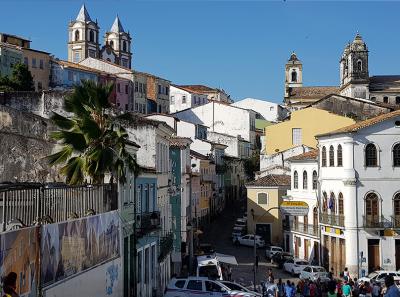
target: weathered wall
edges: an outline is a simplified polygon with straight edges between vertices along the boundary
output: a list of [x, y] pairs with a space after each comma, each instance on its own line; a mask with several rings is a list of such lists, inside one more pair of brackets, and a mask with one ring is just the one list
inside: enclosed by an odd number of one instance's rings
[[48, 129], [52, 129], [51, 123], [47, 120], [38, 116], [13, 109], [6, 106], [0, 105], [0, 182], [11, 181], [35, 181], [39, 182], [52, 181], [62, 181], [55, 168], [48, 167], [47, 161], [43, 159], [47, 155], [51, 154], [55, 144], [49, 140]]

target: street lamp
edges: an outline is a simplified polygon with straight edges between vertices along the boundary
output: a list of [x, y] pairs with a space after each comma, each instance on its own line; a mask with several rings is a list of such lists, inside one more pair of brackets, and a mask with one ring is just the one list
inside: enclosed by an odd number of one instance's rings
[[193, 231], [191, 222], [189, 221], [187, 224], [187, 230], [189, 233], [190, 238], [189, 247], [189, 276], [192, 272], [193, 254]]

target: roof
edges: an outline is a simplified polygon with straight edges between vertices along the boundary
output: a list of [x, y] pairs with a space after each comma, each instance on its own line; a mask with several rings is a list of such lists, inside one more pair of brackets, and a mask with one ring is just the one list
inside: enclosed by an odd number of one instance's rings
[[166, 79], [165, 79], [161, 77], [157, 76], [153, 74], [148, 73], [140, 71], [134, 70], [133, 72], [136, 74], [142, 74], [142, 75], [151, 77], [162, 80], [169, 82], [171, 81]]
[[320, 99], [326, 96], [331, 94], [335, 94], [339, 93], [339, 87], [333, 86], [315, 86], [311, 87], [291, 87], [289, 90], [289, 98], [292, 99]]
[[174, 87], [185, 91], [191, 93], [206, 95], [205, 92], [201, 92], [197, 90], [195, 90], [186, 86], [172, 85]]
[[400, 75], [383, 75], [379, 76], [374, 76], [370, 77], [369, 89], [371, 92], [388, 91], [400, 91]]
[[293, 61], [291, 62], [296, 61], [300, 61], [297, 56], [295, 52], [293, 51], [288, 61]]
[[206, 160], [210, 160], [207, 156], [197, 152], [193, 150], [190, 150], [190, 156], [192, 156], [198, 159]]
[[318, 150], [314, 149], [312, 150], [311, 150], [302, 154], [288, 158], [288, 161], [295, 161], [312, 160], [317, 160], [318, 154]]
[[291, 176], [289, 175], [285, 175], [272, 174], [265, 176], [246, 184], [246, 186], [261, 187], [269, 187], [286, 186], [290, 186], [291, 184]]
[[22, 48], [23, 51], [31, 51], [40, 53], [50, 55], [50, 53], [48, 52], [43, 51], [30, 48]]
[[119, 115], [116, 120], [119, 122], [124, 123], [124, 122], [130, 125], [137, 126], [143, 126], [150, 125], [156, 127], [162, 125], [166, 127], [173, 132], [175, 132], [171, 127], [164, 122], [147, 118], [135, 113], [129, 112]]
[[92, 21], [88, 12], [86, 8], [85, 4], [83, 4], [76, 18], [76, 21], [88, 22]]
[[400, 110], [397, 110], [392, 112], [380, 115], [366, 120], [338, 129], [327, 133], [316, 135], [316, 137], [322, 136], [326, 136], [345, 133], [354, 133], [360, 130], [374, 125], [380, 123], [398, 116], [400, 116]]
[[122, 66], [118, 64], [113, 63], [109, 61], [97, 58], [89, 57], [88, 57], [84, 59], [79, 63], [82, 63], [83, 61], [91, 59], [96, 60], [100, 62], [108, 64], [113, 66], [116, 67], [129, 71], [129, 73], [123, 73], [126, 74], [132, 74], [135, 72], [132, 69]]
[[2, 32], [0, 32], [0, 35], [4, 35], [5, 36], [14, 38], [19, 39], [25, 41], [31, 42], [31, 40], [25, 38], [20, 36], [15, 35]]
[[190, 138], [186, 137], [181, 137], [175, 136], [170, 139], [170, 146], [181, 148], [187, 148], [192, 142], [192, 140]]
[[204, 139], [200, 140], [207, 143], [208, 143], [212, 145], [216, 145], [225, 147], [225, 148], [229, 147], [227, 145], [212, 141]]
[[67, 61], [61, 60], [53, 60], [51, 61], [59, 64], [65, 67], [78, 69], [80, 70], [97, 73], [102, 73], [102, 71], [92, 68], [79, 64]]
[[188, 90], [190, 90], [190, 92], [206, 93], [210, 93], [219, 92], [220, 90], [216, 88], [212, 88], [204, 85], [180, 85], [179, 88], [184, 88]]
[[125, 33], [124, 29], [122, 25], [118, 16], [119, 15], [117, 15], [112, 26], [110, 30], [110, 32], [119, 33]]

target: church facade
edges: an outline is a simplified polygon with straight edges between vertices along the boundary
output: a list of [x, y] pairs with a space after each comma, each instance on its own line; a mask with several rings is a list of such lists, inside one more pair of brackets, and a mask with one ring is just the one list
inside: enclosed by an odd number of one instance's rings
[[366, 44], [358, 32], [353, 41], [345, 46], [339, 65], [340, 78], [340, 82], [339, 86], [308, 86], [304, 87], [302, 83], [303, 73], [303, 65], [295, 53], [292, 53], [288, 61], [285, 66], [285, 93], [284, 102], [289, 109], [294, 110], [303, 108], [329, 95], [336, 94], [352, 98], [362, 99], [374, 102], [396, 106], [400, 106], [400, 75], [389, 75], [369, 76], [369, 52]]
[[80, 10], [75, 20], [70, 22], [68, 26], [69, 35], [68, 48], [68, 61], [70, 62], [77, 63], [89, 57], [100, 59], [122, 66], [126, 68], [131, 68], [132, 64], [132, 54], [131, 49], [132, 39], [129, 32], [125, 31], [118, 16], [116, 18], [109, 31], [105, 33], [103, 47], [100, 43], [100, 28], [97, 22], [92, 20], [84, 4]]

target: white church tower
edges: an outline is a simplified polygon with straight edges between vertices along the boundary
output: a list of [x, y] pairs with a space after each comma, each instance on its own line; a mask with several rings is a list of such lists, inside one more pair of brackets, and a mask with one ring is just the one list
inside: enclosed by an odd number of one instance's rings
[[295, 87], [302, 87], [302, 71], [303, 71], [301, 62], [297, 57], [296, 53], [294, 52], [293, 51], [288, 61], [285, 66], [285, 97], [288, 97], [289, 95], [290, 88]]

